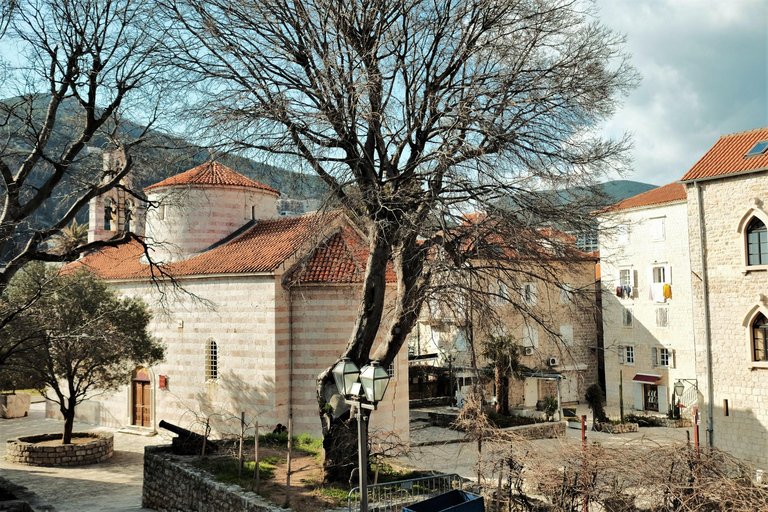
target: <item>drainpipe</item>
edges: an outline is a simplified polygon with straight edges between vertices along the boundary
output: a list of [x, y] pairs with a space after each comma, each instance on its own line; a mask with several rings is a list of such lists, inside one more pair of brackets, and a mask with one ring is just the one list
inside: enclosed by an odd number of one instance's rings
[[708, 289], [708, 279], [706, 253], [704, 248], [706, 243], [706, 237], [704, 223], [704, 217], [702, 204], [703, 200], [702, 190], [698, 181], [693, 182], [696, 189], [697, 197], [697, 208], [700, 248], [700, 262], [702, 271], [703, 317], [705, 332], [705, 340], [707, 372], [707, 423], [708, 443], [711, 448], [713, 445], [713, 406], [714, 396], [713, 385], [712, 352], [712, 341], [710, 323]]
[[294, 350], [293, 335], [293, 319], [292, 294], [293, 286], [288, 285], [287, 307], [288, 311], [288, 325], [289, 329], [288, 333], [289, 351], [289, 365], [288, 363], [289, 371], [288, 379], [289, 385], [288, 394], [289, 416], [289, 420], [292, 424], [293, 416], [293, 355]]

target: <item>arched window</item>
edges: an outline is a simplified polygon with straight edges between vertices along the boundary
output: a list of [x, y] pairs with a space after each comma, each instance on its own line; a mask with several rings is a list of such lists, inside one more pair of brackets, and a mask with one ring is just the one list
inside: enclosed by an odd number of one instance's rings
[[134, 207], [133, 202], [129, 199], [125, 199], [125, 216], [124, 231], [131, 231], [131, 227], [134, 214]]
[[752, 337], [753, 361], [768, 361], [768, 321], [764, 315], [760, 312], [752, 323]]
[[113, 228], [113, 221], [115, 213], [114, 203], [111, 198], [106, 198], [104, 202], [104, 229], [107, 231], [111, 231]]
[[748, 265], [768, 265], [768, 231], [765, 224], [758, 218], [754, 217], [750, 222], [747, 228], [746, 234]]
[[207, 381], [215, 381], [218, 377], [218, 353], [217, 344], [214, 339], [209, 339], [206, 346], [205, 359], [205, 375]]

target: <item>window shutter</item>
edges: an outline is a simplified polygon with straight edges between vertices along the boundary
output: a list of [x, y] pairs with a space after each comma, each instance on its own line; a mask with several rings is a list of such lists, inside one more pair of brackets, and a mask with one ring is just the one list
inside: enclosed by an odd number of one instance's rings
[[671, 284], [671, 265], [666, 265], [664, 266], [665, 272], [665, 281], [663, 281], [667, 284]]
[[676, 350], [672, 349], [669, 349], [669, 360], [670, 368], [676, 368]]
[[667, 386], [659, 385], [657, 386], [658, 400], [658, 408], [660, 413], [667, 413], [669, 408], [668, 403], [667, 390]]
[[658, 350], [655, 346], [652, 349], [652, 366], [657, 368], [658, 364]]
[[624, 347], [623, 345], [619, 345], [618, 348], [618, 360], [619, 364], [624, 364]]
[[644, 410], [643, 390], [644, 391], [642, 383], [634, 382], [634, 408], [637, 410]]

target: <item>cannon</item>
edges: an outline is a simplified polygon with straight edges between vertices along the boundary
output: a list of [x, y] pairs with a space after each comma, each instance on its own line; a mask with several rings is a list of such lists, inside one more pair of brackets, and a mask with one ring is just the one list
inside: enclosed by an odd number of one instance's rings
[[205, 444], [205, 453], [209, 454], [217, 451], [219, 447], [216, 443], [208, 439], [204, 436], [161, 420], [158, 427], [168, 430], [177, 435], [172, 441], [172, 452], [177, 455], [198, 455], [202, 453], [203, 447]]

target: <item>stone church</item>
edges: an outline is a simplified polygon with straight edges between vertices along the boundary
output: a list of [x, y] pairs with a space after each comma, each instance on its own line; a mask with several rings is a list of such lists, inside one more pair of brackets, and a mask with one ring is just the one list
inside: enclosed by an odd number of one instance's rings
[[[105, 279], [122, 295], [142, 297], [155, 314], [149, 329], [166, 344], [165, 361], [150, 368], [139, 367], [119, 391], [92, 399], [79, 406], [79, 419], [98, 424], [154, 431], [161, 419], [197, 431], [207, 419], [219, 430], [238, 425], [241, 411], [250, 425], [255, 421], [270, 430], [292, 417], [295, 435], [307, 433], [317, 436], [322, 432], [316, 398], [316, 377], [339, 358], [355, 321], [368, 249], [360, 232], [339, 212], [279, 218], [276, 205], [280, 192], [217, 163], [209, 162], [145, 188], [146, 204], [112, 191], [110, 196], [95, 198], [90, 204], [89, 240], [107, 238], [127, 229], [143, 236], [146, 248], [139, 242], [91, 254], [72, 265], [87, 267]], [[388, 370], [392, 378], [384, 401], [371, 418], [372, 431], [395, 432], [406, 443], [408, 438], [407, 354], [405, 349]]]

